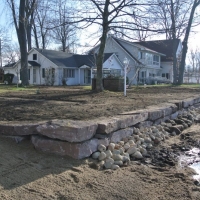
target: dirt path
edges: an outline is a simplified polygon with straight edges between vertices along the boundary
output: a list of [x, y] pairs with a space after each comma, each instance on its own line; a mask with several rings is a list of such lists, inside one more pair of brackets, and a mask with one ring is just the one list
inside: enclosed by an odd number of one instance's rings
[[[193, 172], [188, 168], [181, 169], [178, 165], [171, 167], [160, 167], [149, 164], [144, 165], [137, 161], [131, 161], [130, 165], [115, 171], [107, 170], [97, 170], [91, 167], [93, 162], [91, 159], [80, 160], [76, 160], [66, 157], [61, 157], [36, 151], [28, 140], [17, 144], [13, 139], [0, 136], [0, 199], [22, 199], [26, 200], [38, 199], [36, 200], [45, 199], [100, 199], [111, 200], [109, 199], [152, 200], [171, 200], [200, 200], [200, 187], [196, 186], [192, 177]], [[189, 133], [192, 138], [200, 140], [199, 133], [200, 125], [194, 125], [188, 129], [184, 133]], [[180, 136], [176, 136], [170, 138], [164, 145], [164, 147], [169, 147], [175, 143], [177, 144], [181, 143]]]

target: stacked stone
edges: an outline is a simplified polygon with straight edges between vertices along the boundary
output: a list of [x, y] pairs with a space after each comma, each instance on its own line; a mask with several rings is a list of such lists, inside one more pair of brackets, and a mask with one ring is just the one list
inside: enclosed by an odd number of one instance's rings
[[141, 159], [148, 155], [148, 150], [154, 146], [160, 144], [160, 142], [163, 142], [171, 136], [174, 136], [179, 134], [185, 129], [191, 126], [197, 119], [199, 109], [192, 107], [186, 111], [180, 112], [176, 119], [172, 120], [169, 119], [159, 125], [152, 126], [144, 128], [145, 127], [137, 128], [133, 127], [133, 131], [132, 134], [124, 138], [120, 141], [116, 143], [111, 142], [107, 147], [101, 144], [98, 147], [98, 151], [92, 154], [92, 158], [98, 160], [100, 168], [113, 169], [117, 169], [122, 166], [126, 166], [130, 162], [131, 158], [137, 159]]

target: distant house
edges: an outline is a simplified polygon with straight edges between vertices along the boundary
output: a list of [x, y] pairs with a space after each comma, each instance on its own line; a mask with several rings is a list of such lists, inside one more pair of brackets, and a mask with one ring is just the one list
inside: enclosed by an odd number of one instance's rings
[[[134, 79], [133, 84], [140, 83], [145, 83], [153, 77], [162, 77], [167, 79], [172, 82], [173, 80], [173, 41], [171, 40], [144, 41], [140, 42], [131, 42], [121, 39], [109, 35], [107, 39], [104, 53], [115, 53], [119, 60], [123, 63], [125, 56], [129, 61], [129, 72], [127, 75], [130, 80], [137, 73], [137, 79]], [[176, 52], [177, 58], [179, 57], [182, 49], [181, 41], [178, 39], [174, 42], [176, 42]], [[97, 53], [99, 49], [99, 45], [96, 46], [89, 51], [89, 54], [93, 53]]]
[[200, 73], [198, 72], [185, 72], [184, 75], [183, 79], [183, 83], [192, 83], [197, 84], [195, 83], [199, 84], [200, 82]]
[[[91, 85], [91, 80], [95, 75], [96, 68], [95, 65], [95, 55], [81, 55], [68, 53], [59, 51], [42, 49], [33, 48], [28, 54], [28, 62], [29, 82], [30, 84], [41, 85], [62, 85], [64, 81], [68, 85]], [[103, 66], [104, 70], [107, 70], [114, 73], [118, 72], [118, 76], [122, 74], [123, 66], [122, 64], [116, 55], [112, 53], [106, 53], [104, 56], [104, 61]], [[18, 78], [14, 80], [20, 80], [20, 74], [21, 64], [20, 59], [15, 65], [11, 66], [4, 66], [4, 73], [12, 73]]]

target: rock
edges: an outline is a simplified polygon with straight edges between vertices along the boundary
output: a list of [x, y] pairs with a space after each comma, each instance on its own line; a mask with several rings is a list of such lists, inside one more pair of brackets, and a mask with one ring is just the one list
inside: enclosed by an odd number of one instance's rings
[[152, 108], [153, 109], [149, 109], [148, 116], [148, 120], [152, 121], [156, 121], [155, 120], [160, 118], [164, 115], [163, 114], [162, 110], [159, 110], [159, 107], [157, 110]]
[[114, 164], [120, 166], [124, 165], [123, 164], [123, 161], [117, 161], [119, 160], [115, 161], [114, 160]]
[[135, 144], [134, 140], [131, 139], [127, 142], [131, 145], [135, 145]]
[[38, 126], [36, 128], [39, 133], [40, 134], [48, 137], [54, 139], [58, 139], [70, 142], [82, 142], [90, 139], [95, 135], [97, 128], [97, 123], [96, 123], [92, 121], [83, 121], [63, 120], [53, 120], [51, 121], [46, 123]]
[[106, 155], [107, 158], [112, 157], [113, 154], [112, 153], [110, 150], [106, 150], [108, 151], [105, 151]]
[[112, 168], [110, 169], [116, 170], [120, 168], [118, 165], [112, 165]]
[[29, 135], [38, 134], [37, 129], [37, 127], [41, 125], [42, 123], [46, 123], [44, 122], [33, 123], [27, 122], [11, 122], [13, 123], [1, 121], [0, 124], [0, 134], [4, 135], [15, 136], [22, 136]]
[[120, 150], [115, 149], [114, 151], [113, 149], [113, 154], [118, 154], [119, 156], [121, 152], [120, 151]]
[[106, 159], [106, 153], [105, 152], [101, 152], [98, 158], [100, 161]]
[[130, 161], [130, 157], [124, 156], [123, 155], [122, 161], [125, 162], [129, 162]]
[[114, 164], [114, 160], [112, 158], [108, 158], [107, 160], [106, 158], [104, 165], [106, 169], [111, 169], [113, 164]]
[[134, 154], [137, 150], [137, 148], [135, 147], [130, 147], [127, 151], [127, 152], [129, 155]]
[[122, 129], [112, 133], [112, 135], [110, 139], [110, 140], [112, 143], [116, 143], [122, 140], [122, 138], [126, 138], [131, 135], [133, 134], [133, 129], [131, 128], [125, 128], [127, 129]]
[[110, 143], [108, 146], [108, 151], [109, 149], [112, 153], [113, 149], [114, 151], [115, 145], [114, 143]]
[[152, 140], [148, 137], [145, 137], [144, 140], [145, 143], [151, 143]]
[[133, 157], [138, 159], [142, 159], [143, 158], [142, 154], [138, 151], [137, 151], [133, 154], [132, 155]]
[[182, 107], [185, 108], [186, 108], [193, 105], [194, 103], [194, 99], [192, 98], [188, 98], [190, 99], [186, 99], [182, 101]]
[[130, 148], [130, 144], [128, 143], [127, 142], [124, 146], [124, 149], [127, 150]]
[[100, 154], [100, 152], [96, 152], [92, 154], [92, 158], [94, 159], [98, 159]]
[[124, 144], [124, 141], [120, 141], [117, 143], [121, 146], [125, 145]]
[[76, 159], [80, 159], [88, 157], [94, 152], [96, 152], [100, 141], [99, 140], [95, 138], [81, 143], [70, 143], [65, 141], [55, 140], [42, 136], [34, 135], [32, 136], [31, 137], [31, 141], [36, 149], [41, 150], [45, 152], [57, 154], [63, 156], [69, 156]]
[[113, 154], [113, 157], [111, 157], [115, 160], [113, 161], [122, 161], [123, 159], [123, 157], [121, 155], [117, 154]]
[[106, 147], [102, 144], [98, 145], [98, 149], [101, 153], [102, 152], [106, 151]]
[[178, 135], [182, 132], [180, 130], [177, 126], [173, 126], [169, 128], [170, 130], [170, 132], [175, 132], [176, 134], [177, 135]]
[[123, 155], [125, 150], [124, 148], [120, 148], [119, 151], [120, 151], [120, 155]]

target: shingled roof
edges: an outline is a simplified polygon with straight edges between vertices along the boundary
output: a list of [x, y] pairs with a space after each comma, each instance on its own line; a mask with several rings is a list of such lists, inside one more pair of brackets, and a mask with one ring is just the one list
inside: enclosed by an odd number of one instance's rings
[[[133, 42], [134, 44], [138, 44], [150, 49], [153, 49], [151, 50], [156, 51], [166, 55], [166, 56], [162, 57], [164, 56], [161, 57], [161, 61], [165, 62], [170, 61], [172, 61], [173, 57], [173, 40], [156, 40], [154, 41], [145, 41], [137, 42]], [[177, 49], [180, 42], [180, 39], [176, 39], [175, 41], [176, 49]]]
[[[91, 67], [95, 66], [95, 56], [93, 55], [83, 55], [68, 53], [60, 51], [51, 50], [41, 49], [34, 49], [36, 50], [42, 54], [44, 56], [54, 63], [58, 66], [67, 67], [80, 67], [84, 65]], [[104, 54], [104, 61], [108, 59], [112, 54], [113, 53], [108, 53]]]

